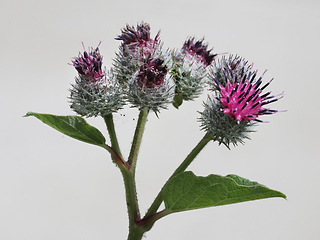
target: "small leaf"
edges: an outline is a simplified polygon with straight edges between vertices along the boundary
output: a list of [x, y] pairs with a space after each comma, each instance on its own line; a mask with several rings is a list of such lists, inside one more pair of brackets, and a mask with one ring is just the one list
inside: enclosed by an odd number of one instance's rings
[[268, 188], [260, 184], [238, 176], [236, 175], [229, 175], [225, 177], [218, 175], [210, 175], [206, 177], [198, 177], [192, 172], [183, 172], [170, 179], [165, 186], [163, 192], [163, 197], [166, 209], [172, 212], [176, 212], [223, 205], [274, 197], [279, 197], [286, 198], [286, 196], [282, 193]]
[[172, 103], [174, 107], [178, 109], [180, 105], [181, 106], [183, 102], [183, 101], [182, 97], [180, 95], [176, 94], [174, 97], [173, 102], [174, 103]]
[[92, 126], [87, 123], [82, 117], [76, 116], [59, 116], [48, 114], [44, 114], [29, 112], [24, 117], [32, 116], [36, 117], [44, 123], [64, 134], [68, 136], [84, 142], [96, 145], [103, 145], [106, 141], [104, 137], [99, 130]]

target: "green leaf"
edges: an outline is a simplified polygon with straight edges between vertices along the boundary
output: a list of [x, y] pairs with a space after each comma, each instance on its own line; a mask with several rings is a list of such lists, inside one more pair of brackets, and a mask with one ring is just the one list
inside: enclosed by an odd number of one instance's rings
[[268, 188], [256, 182], [253, 182], [247, 179], [242, 178], [236, 175], [229, 175], [224, 177], [219, 175], [210, 175], [206, 177], [197, 176], [192, 172], [183, 172], [170, 179], [165, 186], [163, 192], [163, 196], [165, 207], [168, 211], [175, 212], [185, 211], [195, 209], [217, 206], [237, 203], [267, 198], [278, 197], [286, 198], [286, 196], [282, 193]]
[[180, 95], [176, 94], [174, 97], [173, 102], [174, 103], [172, 103], [174, 107], [178, 109], [180, 105], [181, 106], [183, 102], [183, 101], [182, 97]]
[[76, 116], [59, 116], [48, 114], [44, 114], [29, 112], [24, 117], [32, 116], [36, 117], [44, 123], [64, 134], [68, 136], [84, 142], [96, 145], [104, 145], [105, 141], [106, 141], [104, 137], [99, 130], [92, 126], [87, 123], [82, 117]]

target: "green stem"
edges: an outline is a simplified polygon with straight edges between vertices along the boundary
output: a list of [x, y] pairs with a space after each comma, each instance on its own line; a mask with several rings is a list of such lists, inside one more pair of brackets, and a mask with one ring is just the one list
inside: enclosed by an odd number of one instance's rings
[[133, 229], [133, 227], [129, 227], [129, 234], [127, 240], [141, 240], [143, 236], [143, 235], [146, 231], [143, 229], [135, 225]]
[[[121, 169], [121, 171], [123, 178], [125, 187], [127, 208], [129, 220], [129, 231], [128, 240], [137, 240], [142, 238], [132, 237], [139, 233], [138, 232], [138, 227], [136, 223], [140, 220], [139, 209], [137, 199], [134, 176], [131, 171], [127, 168], [128, 169]], [[143, 232], [140, 236], [142, 237]]]
[[114, 125], [113, 116], [112, 114], [108, 114], [104, 116], [103, 117], [106, 124], [110, 139], [111, 143], [111, 146], [121, 159], [123, 159], [123, 157], [121, 153], [117, 138]]
[[127, 169], [121, 171], [123, 176], [125, 187], [126, 193], [126, 197], [129, 219], [129, 231], [128, 240], [139, 240], [143, 237], [143, 233], [147, 231], [142, 227], [137, 225], [141, 218], [140, 214], [136, 191], [135, 172], [138, 155], [146, 123], [149, 110], [146, 108], [141, 110], [139, 116], [137, 124], [132, 143], [132, 145], [128, 160], [126, 163]]
[[106, 144], [104, 144], [100, 145], [100, 146], [106, 149], [111, 155], [112, 160], [115, 162], [120, 169], [128, 169], [127, 165], [123, 160], [113, 148]]
[[141, 220], [136, 222], [136, 225], [132, 228], [130, 229], [129, 233], [128, 240], [141, 240], [143, 236], [144, 233], [150, 230], [155, 222], [161, 218], [173, 212], [167, 210], [163, 210], [153, 215], [146, 219]]
[[[176, 175], [185, 171], [186, 169], [192, 162], [195, 158], [206, 145], [212, 139], [207, 133], [189, 154], [186, 158], [175, 171], [168, 180], [169, 180]], [[157, 196], [143, 219], [146, 219], [155, 214], [160, 206], [163, 200], [162, 193], [163, 189], [163, 187]]]
[[[127, 162], [124, 162], [123, 159], [118, 142], [114, 126], [113, 118], [112, 114], [105, 115], [104, 118], [109, 134], [111, 142], [111, 147], [105, 144], [103, 147], [110, 152], [113, 160], [119, 167], [121, 171], [123, 178], [125, 187], [127, 208], [128, 209], [129, 225], [129, 231], [128, 240], [139, 240], [143, 237], [143, 233], [147, 231], [145, 226], [140, 224], [139, 223], [141, 219], [139, 209], [136, 190], [135, 175], [135, 170], [139, 151], [149, 111], [146, 107], [140, 111], [139, 117], [133, 139], [130, 154]], [[160, 218], [163, 214], [158, 215]]]
[[128, 164], [130, 167], [132, 173], [135, 174], [136, 162], [137, 162], [138, 154], [140, 147], [142, 138], [147, 120], [148, 112], [149, 114], [149, 109], [145, 108], [140, 111], [139, 117], [136, 128], [134, 136], [130, 153], [128, 160]]

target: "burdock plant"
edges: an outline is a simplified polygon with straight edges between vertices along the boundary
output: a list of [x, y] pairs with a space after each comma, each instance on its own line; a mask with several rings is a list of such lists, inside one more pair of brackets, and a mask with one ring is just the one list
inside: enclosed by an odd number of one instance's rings
[[[71, 63], [78, 72], [75, 83], [71, 84], [69, 100], [71, 109], [81, 116], [60, 116], [32, 112], [28, 112], [25, 116], [33, 116], [55, 129], [75, 139], [101, 147], [108, 151], [111, 157], [123, 176], [129, 222], [128, 240], [141, 240], [143, 235], [152, 228], [155, 222], [164, 217], [174, 213], [196, 209], [230, 204], [267, 198], [278, 197], [287, 198], [283, 193], [270, 189], [265, 186], [233, 174], [225, 176], [216, 175], [196, 176], [192, 171], [185, 171], [202, 149], [211, 141], [215, 141], [228, 147], [243, 144], [256, 125], [262, 122], [260, 116], [274, 114], [278, 110], [270, 109], [269, 105], [279, 100], [284, 94], [273, 95], [266, 90], [272, 80], [263, 84], [262, 80], [264, 73], [259, 77], [258, 73], [249, 62], [236, 55], [224, 56], [219, 59], [202, 39], [188, 38], [180, 50], [162, 50], [162, 43], [160, 39], [160, 32], [152, 39], [150, 35], [150, 25], [142, 22], [135, 27], [127, 25], [116, 39], [122, 41], [114, 61], [114, 66], [108, 70], [102, 67], [102, 58], [98, 47], [87, 50], [72, 59]], [[152, 112], [159, 116], [162, 110], [167, 109], [172, 103], [177, 109], [183, 102], [197, 99], [205, 87], [211, 91], [198, 120], [205, 135], [190, 152], [160, 190], [145, 215], [140, 214], [136, 188], [135, 178], [138, 155], [148, 115]], [[124, 157], [120, 149], [114, 123], [113, 117], [125, 104], [140, 110], [129, 156]], [[98, 129], [88, 124], [83, 117], [99, 117], [103, 118], [106, 124], [111, 144], [107, 144], [105, 138]], [[159, 210], [161, 203], [164, 203], [164, 208]]]

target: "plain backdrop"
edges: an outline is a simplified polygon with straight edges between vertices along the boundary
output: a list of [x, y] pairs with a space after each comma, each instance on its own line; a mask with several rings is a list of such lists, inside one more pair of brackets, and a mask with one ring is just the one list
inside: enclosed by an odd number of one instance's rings
[[[205, 39], [214, 52], [238, 54], [254, 64], [260, 73], [269, 69], [263, 80], [275, 79], [267, 89], [275, 93], [285, 92], [285, 97], [271, 107], [288, 112], [261, 117], [270, 123], [260, 124], [246, 143], [228, 150], [211, 141], [188, 169], [203, 177], [211, 173], [223, 175], [233, 173], [261, 183], [286, 194], [287, 200], [276, 198], [173, 214], [161, 219], [145, 237], [151, 240], [231, 239], [262, 240], [320, 240], [319, 146], [320, 140], [319, 88], [320, 2], [315, 0], [271, 0], [267, 1], [247, 0], [152, 1], [144, 0], [129, 1], [69, 0], [2, 0], [0, 10], [0, 56], [1, 82], [0, 107], [0, 240], [84, 240], [127, 239], [128, 224], [122, 179], [119, 171], [111, 161], [110, 156], [104, 149], [77, 141], [52, 129], [33, 117], [22, 118], [29, 111], [65, 115], [73, 115], [68, 102], [70, 84], [74, 82], [76, 71], [67, 63], [83, 49], [81, 42], [87, 47], [96, 47], [101, 40], [100, 50], [104, 58], [104, 65], [110, 67], [119, 45], [115, 38], [126, 24], [133, 25], [144, 21], [150, 24], [152, 37], [161, 29], [161, 37], [165, 48], [179, 48], [188, 36]], [[141, 213], [145, 212], [168, 177], [204, 135], [199, 126], [198, 117], [203, 108], [202, 103], [206, 98], [205, 92], [197, 101], [186, 103], [178, 110], [172, 107], [160, 113], [159, 119], [150, 114], [141, 148], [137, 169], [137, 186]], [[116, 128], [123, 153], [128, 155], [138, 112], [134, 109], [127, 108], [114, 116]], [[107, 138], [107, 133], [102, 118], [91, 118], [87, 121], [98, 128]]]

